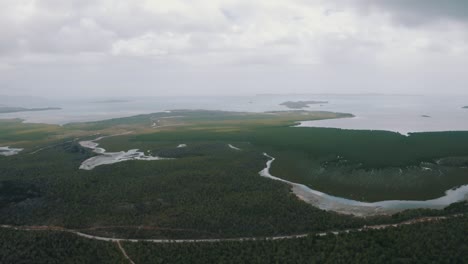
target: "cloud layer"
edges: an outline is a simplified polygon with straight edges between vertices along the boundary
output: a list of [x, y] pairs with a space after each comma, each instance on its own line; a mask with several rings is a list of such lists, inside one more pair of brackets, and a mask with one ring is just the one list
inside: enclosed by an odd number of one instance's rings
[[408, 26], [419, 26], [431, 23], [446, 21], [468, 23], [468, 1], [462, 0], [448, 0], [444, 1], [436, 0], [381, 0], [377, 1], [373, 0], [354, 0], [358, 8], [369, 11], [369, 10], [373, 11], [377, 10], [381, 12], [385, 12], [391, 14], [393, 17], [395, 22]]
[[101, 95], [111, 93], [121, 95], [132, 94], [136, 91], [150, 95], [268, 93], [364, 92], [411, 93], [464, 92], [468, 80], [464, 73], [468, 63], [468, 4], [462, 0], [445, 1], [429, 0], [384, 0], [380, 1], [362, 0], [339, 1], [271, 0], [248, 1], [244, 0], [175, 0], [171, 1], [153, 0], [126, 1], [121, 0], [3, 0], [0, 12], [0, 94], [40, 94], [71, 95], [91, 92]]

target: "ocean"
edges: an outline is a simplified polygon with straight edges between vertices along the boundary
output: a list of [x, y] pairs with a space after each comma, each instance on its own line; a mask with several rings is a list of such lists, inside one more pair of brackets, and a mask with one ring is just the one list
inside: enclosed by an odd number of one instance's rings
[[237, 96], [150, 97], [116, 98], [50, 100], [34, 105], [10, 105], [12, 106], [35, 107], [61, 107], [63, 110], [57, 110], [0, 114], [0, 118], [20, 118], [33, 123], [63, 124], [75, 122], [93, 121], [179, 109], [199, 109], [250, 112], [259, 112], [288, 110], [288, 108], [279, 104], [286, 101], [328, 101], [328, 104], [314, 104], [303, 110], [314, 111], [326, 111], [350, 113], [356, 116], [352, 118], [302, 122], [300, 126], [315, 127], [326, 127], [348, 129], [377, 130], [387, 130], [407, 134], [413, 132], [446, 131], [468, 131], [468, 109], [461, 108], [468, 104], [468, 96], [439, 96], [405, 95], [337, 95], [316, 94], [318, 95], [271, 95]]

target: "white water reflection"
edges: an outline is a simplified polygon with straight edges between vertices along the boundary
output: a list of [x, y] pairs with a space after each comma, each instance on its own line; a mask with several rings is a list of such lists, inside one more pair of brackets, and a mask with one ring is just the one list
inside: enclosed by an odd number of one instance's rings
[[24, 149], [22, 148], [11, 148], [7, 146], [5, 147], [0, 147], [0, 156], [10, 156], [15, 155], [22, 151]]
[[286, 183], [292, 186], [292, 190], [300, 199], [321, 209], [326, 210], [334, 211], [339, 213], [356, 215], [357, 216], [367, 216], [371, 215], [395, 213], [403, 210], [410, 209], [426, 208], [429, 209], [441, 209], [453, 203], [468, 199], [468, 185], [464, 185], [460, 187], [446, 191], [444, 196], [434, 199], [422, 201], [400, 200], [391, 200], [376, 202], [363, 202], [330, 195], [312, 189], [305, 185], [292, 182], [271, 175], [270, 170], [272, 164], [275, 159], [264, 152], [265, 156], [269, 158], [264, 169], [259, 172], [260, 176], [266, 177]]
[[344, 112], [353, 114], [356, 117], [350, 118], [332, 119], [300, 122], [299, 127], [320, 127], [359, 130], [380, 130], [397, 132], [403, 135], [408, 135], [409, 133], [428, 132], [459, 131], [468, 131], [468, 122], [463, 121], [468, 118], [468, 109], [463, 109], [462, 106], [468, 104], [468, 96], [388, 96], [376, 95], [374, 96], [361, 96], [337, 97], [331, 103], [319, 108], [315, 106], [308, 109], [311, 110], [318, 110]]
[[228, 144], [228, 147], [234, 150], [240, 151], [241, 149], [232, 145], [233, 144]]
[[96, 142], [106, 137], [100, 137], [90, 141], [83, 141], [79, 142], [80, 146], [93, 150], [93, 152], [99, 154], [86, 160], [80, 165], [79, 169], [87, 170], [91, 170], [98, 166], [112, 164], [125, 161], [134, 160], [144, 160], [148, 161], [161, 160], [165, 160], [170, 159], [156, 156], [146, 155], [142, 152], [137, 149], [132, 149], [127, 151], [113, 152], [108, 152], [103, 148], [99, 148]]

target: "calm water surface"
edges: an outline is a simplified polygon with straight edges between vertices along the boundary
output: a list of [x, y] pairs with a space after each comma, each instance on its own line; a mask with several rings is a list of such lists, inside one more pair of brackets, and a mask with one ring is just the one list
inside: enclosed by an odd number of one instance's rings
[[176, 109], [198, 109], [255, 112], [287, 110], [285, 106], [278, 105], [285, 101], [312, 100], [321, 100], [328, 101], [328, 104], [312, 105], [306, 110], [317, 111], [329, 111], [350, 113], [355, 114], [355, 118], [302, 122], [300, 126], [317, 127], [327, 127], [349, 129], [382, 130], [395, 131], [404, 134], [412, 132], [435, 131], [468, 130], [468, 109], [462, 109], [463, 106], [468, 105], [468, 96], [420, 96], [378, 95], [262, 95], [258, 96], [218, 97], [165, 97], [131, 98], [127, 102], [97, 103], [89, 99], [58, 101], [49, 100], [46, 105], [34, 106], [37, 107], [56, 106], [64, 109], [55, 111], [31, 112], [0, 114], [0, 118], [21, 118], [29, 122], [59, 124], [101, 120], [111, 118], [158, 112]]

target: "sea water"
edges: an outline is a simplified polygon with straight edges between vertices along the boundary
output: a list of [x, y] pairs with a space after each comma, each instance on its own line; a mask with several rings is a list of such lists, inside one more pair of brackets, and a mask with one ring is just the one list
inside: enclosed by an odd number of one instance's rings
[[461, 108], [468, 104], [468, 96], [443, 96], [403, 95], [334, 95], [318, 94], [316, 95], [268, 95], [246, 96], [152, 97], [141, 97], [129, 98], [123, 101], [98, 102], [94, 99], [51, 100], [44, 106], [62, 107], [62, 110], [0, 114], [0, 118], [21, 118], [27, 122], [57, 124], [103, 120], [111, 118], [126, 117], [141, 114], [145, 114], [177, 109], [197, 109], [252, 112], [279, 111], [289, 109], [279, 104], [286, 101], [328, 101], [328, 104], [315, 104], [303, 110], [314, 111], [326, 111], [350, 113], [356, 116], [349, 118], [302, 122], [299, 126], [314, 127], [326, 127], [348, 129], [379, 130], [395, 131], [404, 134], [414, 132], [437, 131], [461, 131], [468, 130], [468, 109]]

